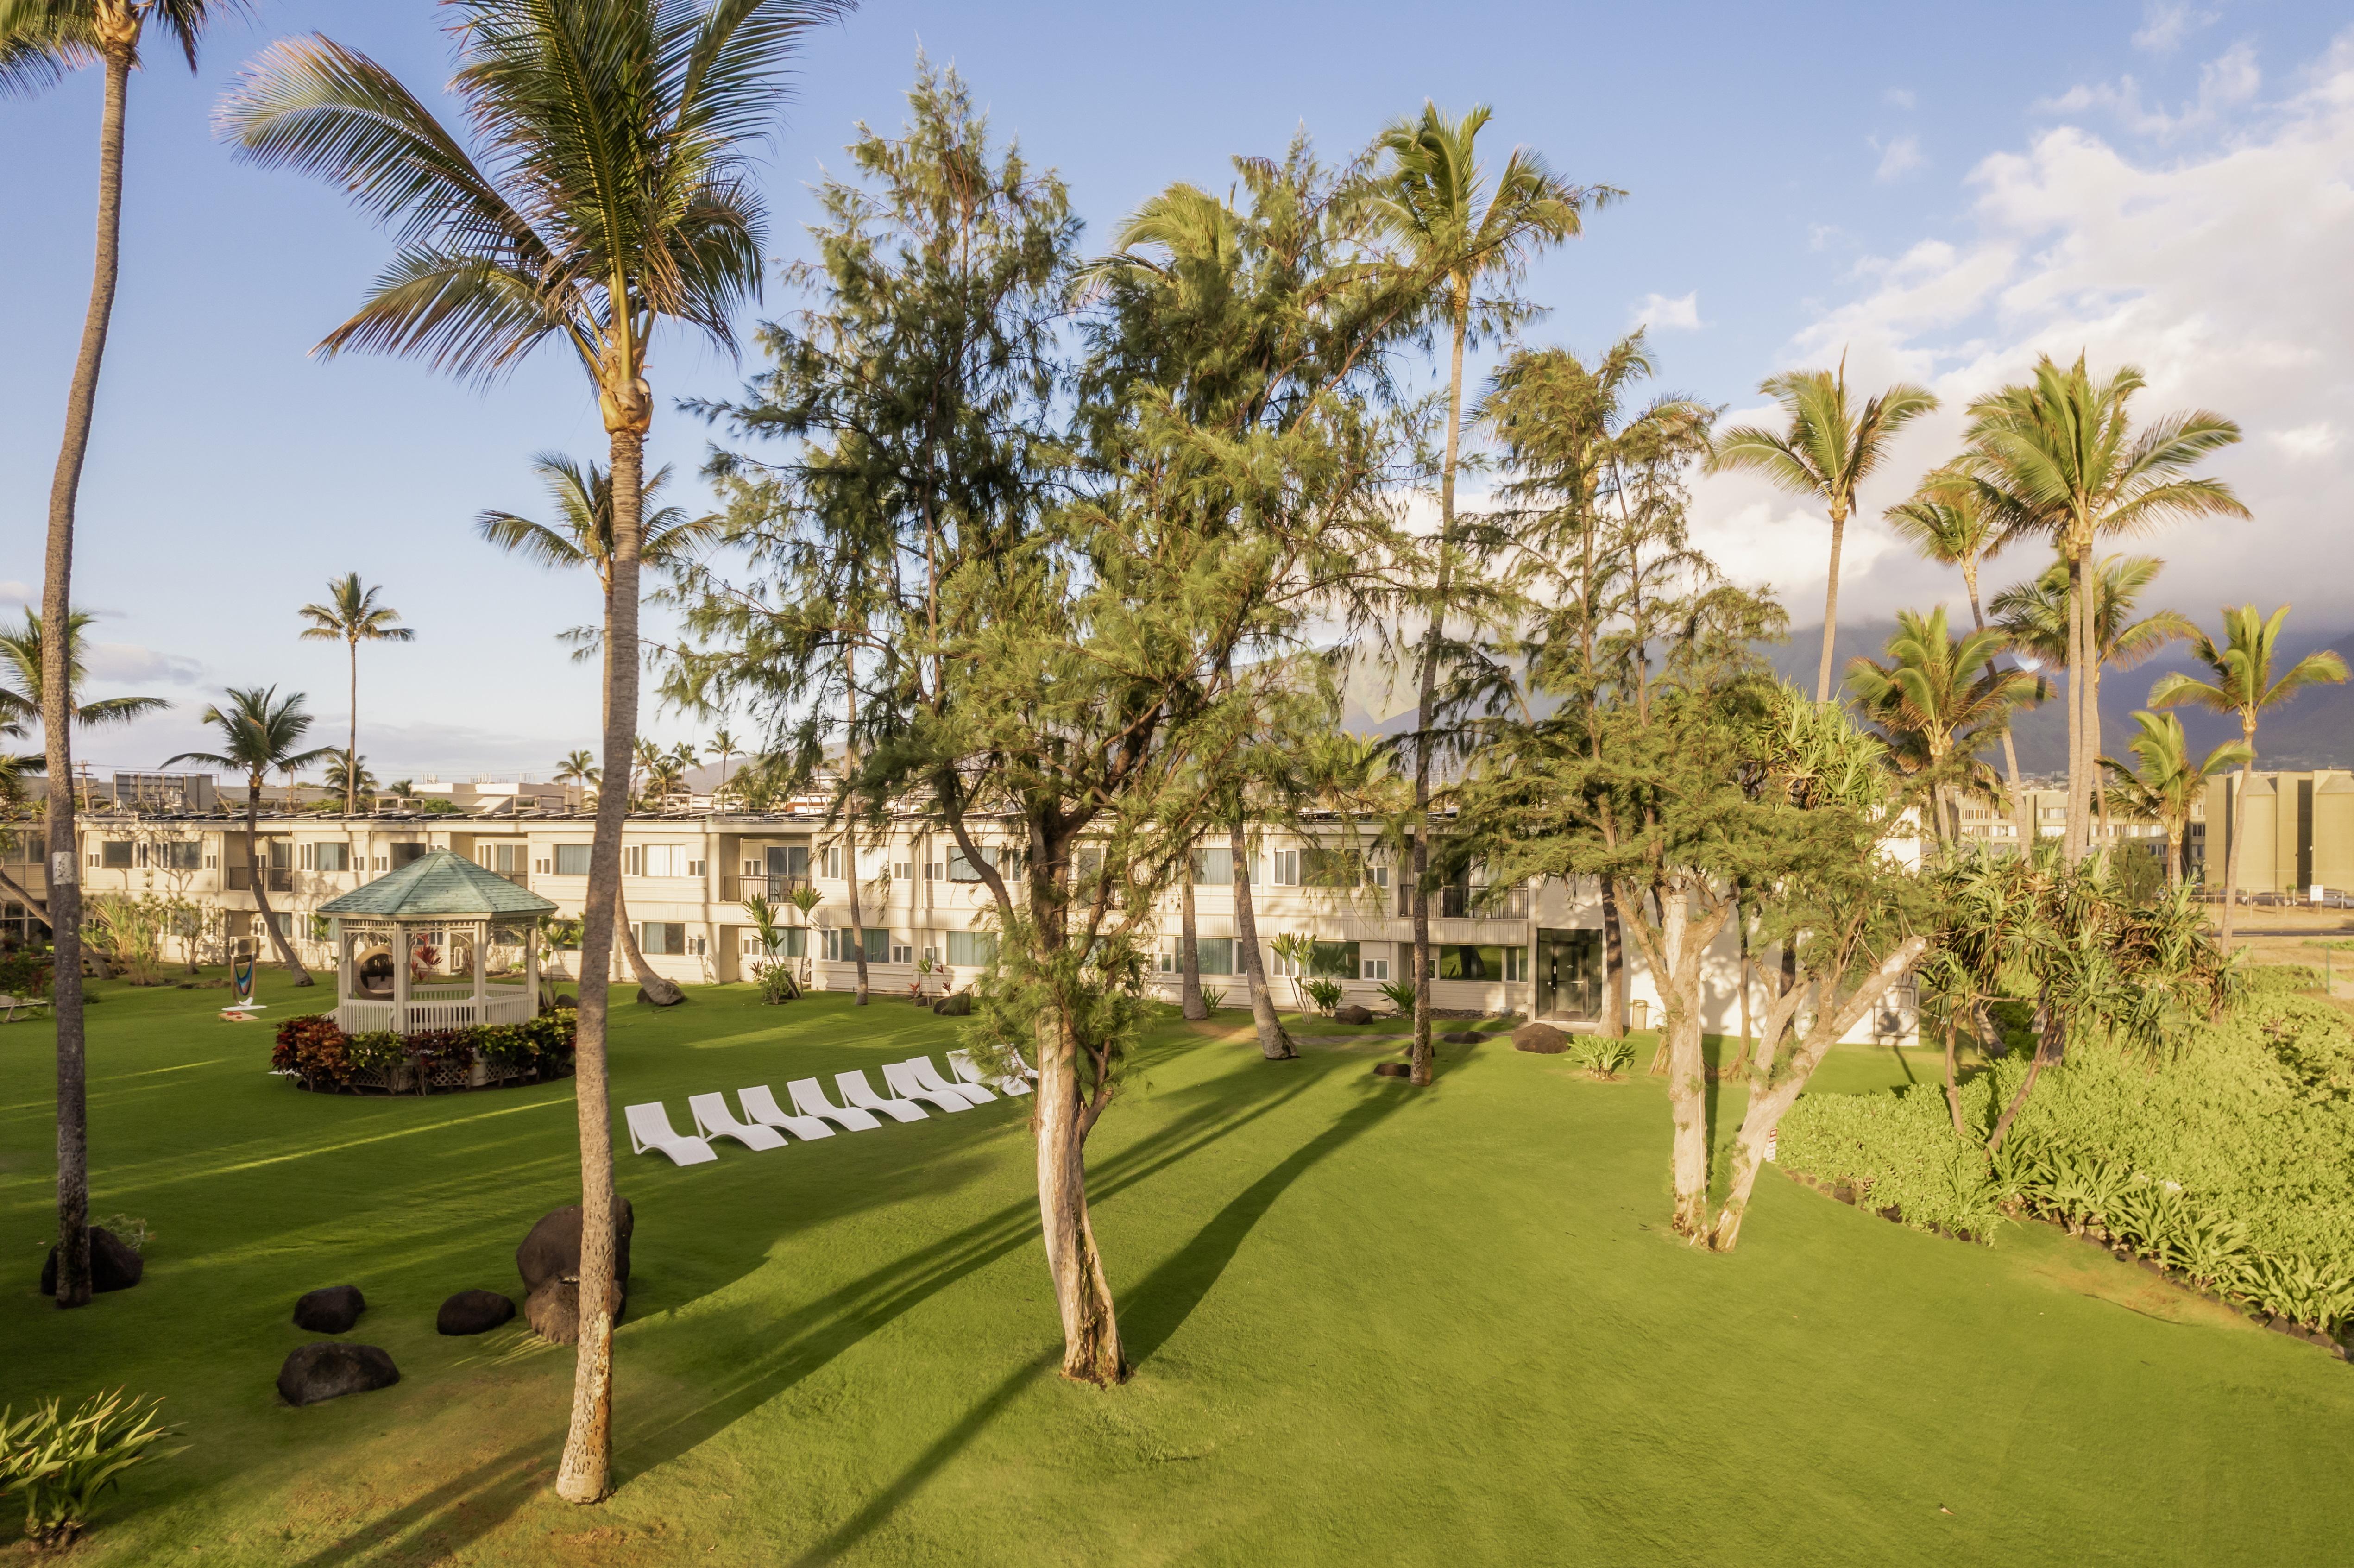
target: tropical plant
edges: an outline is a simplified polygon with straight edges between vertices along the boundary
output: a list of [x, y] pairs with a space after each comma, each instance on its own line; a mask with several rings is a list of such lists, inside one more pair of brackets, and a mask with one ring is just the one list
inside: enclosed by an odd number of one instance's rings
[[1594, 1078], [1615, 1081], [1630, 1065], [1635, 1054], [1635, 1045], [1623, 1036], [1606, 1036], [1597, 1034], [1583, 1038], [1576, 1050], [1575, 1059]]
[[1417, 988], [1410, 979], [1380, 982], [1377, 988], [1379, 993], [1386, 999], [1401, 1017], [1411, 1017], [1415, 1011]]
[[2127, 745], [2137, 759], [2133, 767], [2105, 756], [2102, 762], [2112, 773], [2111, 797], [2119, 813], [2153, 819], [2163, 827], [2166, 836], [2166, 880], [2170, 886], [2179, 886], [2189, 875], [2183, 854], [2189, 824], [2206, 794], [2210, 781], [2232, 768], [2253, 762], [2253, 749], [2244, 742], [2226, 742], [2213, 748], [2203, 760], [2194, 763], [2179, 717], [2141, 710], [2132, 715], [2140, 732]]
[[2172, 519], [2249, 514], [2223, 482], [2188, 473], [2202, 460], [2241, 438], [2237, 425], [2202, 409], [2168, 415], [2134, 434], [2130, 404], [2146, 384], [2138, 368], [2125, 366], [2105, 382], [2093, 379], [2082, 356], [2064, 370], [2048, 356], [2040, 359], [2031, 379], [1972, 402], [1965, 455], [1951, 467], [1968, 480], [2009, 535], [2039, 535], [2053, 543], [2068, 576], [2068, 816], [2062, 848], [2072, 860], [2086, 853], [2100, 736], [2090, 727], [2094, 660], [2086, 573], [2102, 535], [2140, 534]]
[[272, 688], [229, 689], [228, 705], [208, 706], [201, 718], [219, 728], [224, 743], [222, 752], [181, 752], [164, 764], [196, 760], [248, 776], [244, 842], [252, 893], [264, 927], [283, 964], [299, 987], [313, 983], [281, 929], [269, 904], [269, 869], [261, 856], [258, 831], [258, 815], [263, 784], [270, 771], [294, 771], [334, 755], [334, 747], [296, 749], [313, 724], [302, 693], [279, 698]]
[[1760, 391], [1780, 404], [1788, 422], [1781, 432], [1746, 425], [1723, 431], [1713, 443], [1708, 465], [1712, 471], [1756, 471], [1783, 491], [1819, 502], [1828, 513], [1832, 535], [1816, 701], [1829, 701], [1831, 691], [1843, 533], [1862, 483], [1882, 462], [1894, 435], [1912, 420], [1937, 408], [1937, 398], [1924, 387], [1901, 382], [1851, 408], [1843, 354], [1837, 371], [1792, 371], [1771, 376], [1760, 384]]
[[1887, 641], [1885, 664], [1860, 657], [1850, 663], [1846, 683], [1889, 744], [1891, 758], [1925, 796], [1936, 837], [1943, 842], [1956, 837], [1958, 824], [1948, 819], [1948, 800], [1957, 795], [1998, 798], [2000, 787], [1978, 755], [1995, 736], [2007, 733], [2013, 710], [2034, 697], [2038, 683], [2025, 673], [1997, 668], [2004, 640], [2000, 631], [1975, 630], [1956, 641], [1948, 630], [1946, 609], [1941, 604], [1925, 617], [1911, 609], [1898, 612], [1899, 630]]
[[177, 1430], [159, 1421], [160, 1400], [150, 1396], [127, 1397], [120, 1391], [92, 1395], [69, 1415], [56, 1398], [37, 1405], [20, 1418], [10, 1409], [0, 1410], [0, 1494], [22, 1494], [27, 1508], [26, 1532], [37, 1550], [66, 1547], [87, 1527], [100, 1497], [133, 1467], [164, 1456], [150, 1451]]
[[326, 786], [333, 792], [342, 795], [345, 800], [345, 815], [351, 815], [359, 800], [372, 799], [377, 788], [377, 781], [366, 764], [366, 758], [347, 751], [336, 755], [329, 761], [325, 772]]
[[196, 910], [190, 901], [150, 893], [140, 895], [109, 893], [94, 895], [84, 905], [84, 945], [135, 987], [163, 984], [164, 942], [169, 933], [184, 927]]
[[725, 726], [716, 729], [709, 742], [704, 747], [703, 756], [720, 764], [720, 776], [713, 789], [715, 799], [726, 794], [730, 788], [729, 764], [734, 757], [741, 752], [741, 746]]
[[2315, 685], [2344, 683], [2349, 676], [2345, 660], [2332, 650], [2312, 652], [2275, 673], [2281, 631], [2290, 607], [2283, 605], [2268, 618], [2261, 617], [2253, 603], [2223, 610], [2224, 641], [2220, 645], [2203, 631], [2192, 632], [2193, 655], [2210, 673], [2206, 680], [2179, 671], [2160, 677], [2148, 694], [2152, 709], [2188, 705], [2238, 718], [2246, 754], [2241, 760], [2225, 845], [2224, 894], [2220, 939], [2226, 948], [2231, 944], [2248, 786], [2253, 775], [2258, 722], [2263, 712]]
[[[1451, 120], [1427, 101], [1418, 119], [1393, 122], [1375, 143], [1385, 162], [1372, 196], [1372, 212], [1401, 253], [1397, 266], [1446, 333], [1448, 352], [1447, 415], [1439, 478], [1439, 525], [1428, 593], [1420, 606], [1429, 622], [1420, 652], [1415, 748], [1414, 834], [1410, 863], [1415, 972], [1426, 973], [1430, 963], [1428, 878], [1434, 708], [1455, 567], [1456, 494], [1461, 454], [1466, 350], [1480, 334], [1508, 331], [1532, 313], [1503, 291], [1510, 287], [1542, 251], [1582, 233], [1584, 209], [1604, 206], [1624, 194], [1610, 186], [1568, 185], [1530, 149], [1514, 148], [1490, 185], [1478, 156], [1477, 139], [1491, 115], [1484, 105]], [[1431, 1081], [1431, 1022], [1426, 997], [1417, 1001], [1410, 1081], [1426, 1086]]]
[[396, 797], [407, 798], [415, 796], [416, 790], [416, 781], [411, 779], [401, 779], [391, 781], [387, 787], [387, 792]]
[[[125, 119], [130, 80], [142, 62], [141, 43], [150, 23], [181, 49], [193, 74], [199, 38], [212, 24], [248, 10], [247, 0], [0, 0], [0, 93], [33, 92], [90, 63], [102, 67], [95, 246], [91, 283], [48, 501], [41, 612], [52, 623], [67, 623], [70, 635], [46, 647], [41, 660], [46, 773], [61, 784], [46, 796], [47, 851], [51, 855], [78, 853], [72, 780], [71, 577], [78, 501], [119, 278]], [[47, 906], [60, 970], [55, 994], [59, 1137], [59, 1266], [57, 1299], [61, 1307], [82, 1307], [90, 1299], [87, 1233], [87, 1139], [79, 883], [52, 883]]]
[[[1984, 631], [1987, 622], [1980, 599], [1979, 569], [2009, 542], [1992, 509], [1967, 474], [1942, 468], [1925, 477], [1911, 499], [1889, 509], [1883, 515], [1897, 535], [1925, 558], [1960, 569], [1975, 630]], [[2007, 726], [2001, 736], [2007, 784], [2020, 810], [2020, 833], [2022, 842], [2034, 836], [2012, 734]]]
[[554, 777], [556, 782], [581, 790], [583, 800], [593, 797], [601, 777], [601, 770], [597, 768], [593, 754], [585, 749], [576, 749], [566, 756], [560, 762]]
[[1227, 993], [1225, 988], [1214, 986], [1204, 986], [1202, 992], [1206, 1010], [1210, 1012], [1214, 1012], [1223, 1007]]
[[[46, 662], [41, 612], [27, 608], [21, 623], [0, 631], [0, 721], [17, 726], [42, 724], [45, 715], [43, 673]], [[167, 700], [155, 697], [130, 696], [84, 700], [86, 630], [95, 618], [88, 611], [74, 611], [69, 618], [69, 680], [67, 709], [69, 723], [83, 727], [122, 726], [172, 706]]]
[[[300, 635], [302, 640], [345, 641], [348, 650], [350, 674], [350, 716], [346, 758], [356, 758], [357, 685], [357, 648], [362, 641], [408, 642], [414, 640], [414, 630], [399, 624], [399, 612], [377, 601], [381, 588], [363, 586], [358, 572], [329, 580], [327, 600], [303, 606], [298, 613], [308, 624]], [[347, 767], [342, 785], [346, 816], [355, 813], [359, 788], [352, 768]]]
[[1268, 949], [1283, 965], [1294, 993], [1295, 1009], [1304, 1012], [1307, 1008], [1302, 984], [1313, 954], [1315, 943], [1312, 936], [1301, 933], [1279, 933], [1267, 941]]
[[[610, 471], [593, 461], [583, 464], [562, 453], [542, 452], [533, 461], [555, 508], [555, 523], [542, 523], [494, 509], [482, 513], [475, 523], [478, 535], [499, 548], [552, 569], [590, 568], [609, 594], [612, 583], [614, 511]], [[666, 466], [647, 478], [642, 488], [639, 552], [640, 565], [673, 578], [722, 534], [721, 520], [715, 516], [692, 517], [682, 506], [656, 504], [672, 474]]]

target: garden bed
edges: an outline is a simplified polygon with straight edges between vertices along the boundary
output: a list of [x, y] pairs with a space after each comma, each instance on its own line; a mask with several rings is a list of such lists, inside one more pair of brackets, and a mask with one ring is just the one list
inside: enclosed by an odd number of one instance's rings
[[373, 1095], [454, 1093], [550, 1081], [572, 1075], [578, 1018], [570, 1010], [557, 1009], [522, 1024], [483, 1025], [403, 1036], [386, 1032], [346, 1034], [328, 1013], [292, 1017], [280, 1025], [271, 1061], [272, 1071], [292, 1079], [298, 1087], [313, 1092]]

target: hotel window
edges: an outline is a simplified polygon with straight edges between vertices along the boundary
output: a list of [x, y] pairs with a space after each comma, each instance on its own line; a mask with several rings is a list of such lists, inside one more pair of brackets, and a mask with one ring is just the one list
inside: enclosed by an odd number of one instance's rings
[[945, 934], [945, 948], [948, 964], [956, 967], [981, 968], [994, 962], [997, 951], [997, 936], [991, 932], [951, 931]]
[[843, 881], [843, 853], [840, 846], [822, 847], [818, 853], [819, 865], [818, 877], [829, 880]]
[[[1228, 976], [1235, 973], [1235, 943], [1232, 938], [1197, 938], [1195, 944], [1198, 973], [1204, 976]], [[1179, 954], [1173, 949], [1160, 955], [1160, 967], [1162, 973], [1180, 973]]]
[[586, 842], [553, 845], [554, 875], [586, 876], [588, 873], [591, 846]]
[[914, 951], [912, 946], [895, 943], [891, 945], [889, 961], [894, 964], [912, 964], [914, 960]]
[[906, 861], [894, 861], [889, 863], [889, 874], [893, 880], [898, 882], [911, 882], [914, 878], [913, 863]]
[[681, 955], [685, 952], [685, 926], [680, 922], [645, 922], [640, 928], [640, 947], [647, 957]]
[[101, 863], [104, 868], [131, 868], [133, 863], [133, 844], [127, 841], [108, 841], [101, 845], [102, 859]]
[[341, 842], [321, 842], [303, 846], [302, 853], [302, 868], [321, 872], [341, 873], [350, 869], [350, 856], [348, 845]]

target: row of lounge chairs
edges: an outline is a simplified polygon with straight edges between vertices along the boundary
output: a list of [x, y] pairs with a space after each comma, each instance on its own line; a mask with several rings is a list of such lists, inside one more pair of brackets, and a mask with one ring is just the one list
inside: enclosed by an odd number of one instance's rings
[[831, 1137], [839, 1131], [879, 1129], [885, 1118], [904, 1123], [927, 1119], [926, 1103], [945, 1113], [960, 1113], [1000, 1097], [1030, 1095], [1036, 1073], [1016, 1056], [1023, 1075], [991, 1076], [982, 1073], [968, 1051], [951, 1051], [946, 1055], [954, 1077], [945, 1077], [928, 1056], [917, 1056], [882, 1068], [888, 1094], [877, 1093], [863, 1069], [836, 1074], [835, 1082], [845, 1104], [834, 1105], [816, 1076], [788, 1083], [791, 1109], [788, 1111], [765, 1084], [738, 1090], [742, 1117], [731, 1110], [724, 1091], [689, 1096], [688, 1107], [696, 1129], [693, 1136], [675, 1131], [662, 1101], [627, 1106], [624, 1113], [635, 1154], [660, 1152], [680, 1167], [715, 1161], [712, 1140], [726, 1137], [755, 1151], [784, 1147], [789, 1134], [804, 1141]]

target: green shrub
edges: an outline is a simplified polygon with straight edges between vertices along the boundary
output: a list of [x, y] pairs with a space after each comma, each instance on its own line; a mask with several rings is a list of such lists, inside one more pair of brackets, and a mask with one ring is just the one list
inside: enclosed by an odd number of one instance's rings
[[1378, 988], [1381, 994], [1389, 1001], [1400, 1015], [1409, 1015], [1414, 1012], [1417, 992], [1413, 982], [1406, 980], [1394, 980], [1381, 983]]
[[[1898, 1209], [1908, 1224], [1988, 1238], [2001, 1218], [1982, 1151], [1955, 1135], [1940, 1088], [1925, 1085], [1906, 1092], [1870, 1096], [1807, 1096], [1792, 1107], [1778, 1127], [1776, 1160], [1786, 1170], [1856, 1188], [1864, 1207]], [[1970, 1086], [1983, 1102], [1985, 1079]]]
[[781, 1004], [798, 999], [800, 992], [788, 966], [782, 963], [771, 963], [760, 968], [756, 978], [765, 1004]]
[[1614, 1039], [1596, 1035], [1584, 1038], [1575, 1049], [1575, 1060], [1593, 1076], [1603, 1079], [1614, 1079], [1631, 1064], [1635, 1054], [1634, 1045], [1622, 1037]]
[[25, 998], [47, 997], [49, 993], [53, 969], [51, 955], [45, 952], [19, 951], [0, 955], [0, 993]]
[[130, 1468], [158, 1457], [152, 1447], [175, 1431], [157, 1421], [158, 1400], [143, 1396], [127, 1399], [120, 1390], [89, 1398], [69, 1416], [54, 1399], [16, 1418], [11, 1409], [0, 1410], [0, 1494], [23, 1494], [27, 1509], [26, 1532], [38, 1549], [66, 1546], [86, 1527], [99, 1496]]
[[1301, 988], [1320, 1012], [1330, 1014], [1340, 1005], [1344, 994], [1343, 988], [1337, 980], [1328, 978], [1317, 978], [1306, 980]]

